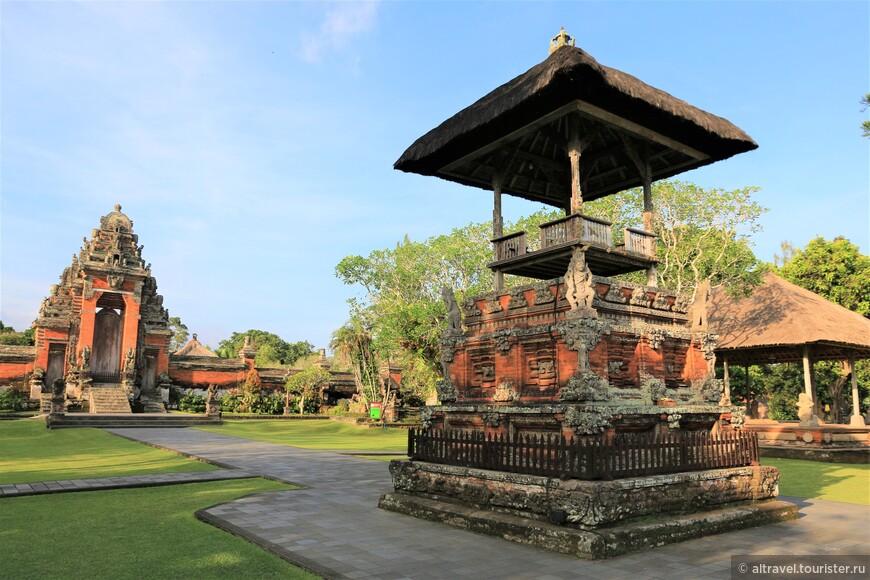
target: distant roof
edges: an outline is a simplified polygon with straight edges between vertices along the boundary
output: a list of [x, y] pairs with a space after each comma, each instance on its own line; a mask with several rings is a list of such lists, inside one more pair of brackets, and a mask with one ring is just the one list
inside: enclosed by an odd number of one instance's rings
[[717, 352], [728, 356], [729, 361], [755, 363], [796, 361], [802, 357], [802, 346], [810, 346], [811, 357], [817, 360], [847, 358], [850, 352], [858, 358], [870, 358], [870, 320], [769, 272], [764, 277], [764, 282], [747, 298], [735, 298], [719, 288], [713, 290], [709, 319], [710, 330], [719, 335]]
[[747, 134], [727, 120], [697, 108], [626, 73], [602, 65], [581, 49], [564, 45], [539, 64], [478, 100], [417, 140], [393, 166], [400, 170], [438, 177], [490, 190], [494, 173], [502, 173], [505, 193], [564, 208], [570, 195], [570, 169], [563, 145], [567, 135], [567, 116], [577, 113], [582, 136], [589, 137], [581, 157], [581, 173], [585, 175], [583, 198], [589, 200], [641, 185], [638, 170], [626, 153], [626, 140], [649, 160], [654, 180], [663, 179], [758, 147]]
[[197, 339], [197, 335], [195, 333], [191, 340], [178, 350], [173, 353], [173, 356], [209, 357], [217, 357], [219, 356], [200, 343]]

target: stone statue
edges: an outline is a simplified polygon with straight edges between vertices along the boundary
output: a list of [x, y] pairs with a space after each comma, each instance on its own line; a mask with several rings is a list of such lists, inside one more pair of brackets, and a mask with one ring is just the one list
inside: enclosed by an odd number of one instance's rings
[[216, 395], [216, 384], [209, 384], [206, 395], [206, 416], [220, 415], [220, 411], [219, 402]]
[[593, 285], [592, 274], [585, 261], [585, 254], [579, 250], [575, 250], [573, 254], [565, 276], [566, 298], [570, 305], [572, 311], [576, 311], [586, 316], [596, 316], [592, 304], [596, 293]]
[[125, 356], [125, 360], [124, 365], [123, 372], [128, 375], [132, 374], [135, 370], [135, 353], [133, 348], [129, 348]]
[[452, 331], [461, 331], [461, 313], [452, 290], [446, 286], [442, 286], [442, 295], [447, 311], [448, 329]]
[[819, 423], [818, 417], [814, 413], [814, 402], [807, 393], [804, 392], [799, 394], [799, 398], [797, 403], [799, 420], [801, 426], [817, 426]]

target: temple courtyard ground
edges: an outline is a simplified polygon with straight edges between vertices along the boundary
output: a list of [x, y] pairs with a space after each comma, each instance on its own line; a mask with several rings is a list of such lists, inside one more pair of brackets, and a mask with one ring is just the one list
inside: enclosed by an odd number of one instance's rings
[[[122, 437], [197, 457], [230, 470], [225, 476], [259, 475], [302, 488], [259, 494], [201, 509], [199, 518], [245, 538], [288, 561], [328, 578], [542, 578], [721, 578], [731, 577], [732, 556], [755, 554], [784, 555], [870, 555], [870, 506], [814, 499], [782, 498], [797, 504], [801, 515], [797, 521], [717, 535], [604, 561], [589, 562], [376, 509], [379, 495], [392, 488], [386, 462], [368, 460], [336, 450], [313, 450], [245, 439], [195, 429], [110, 429]], [[202, 472], [188, 475], [168, 473], [148, 476], [170, 480], [186, 477], [212, 480], [218, 473]], [[78, 486], [100, 485], [87, 479]], [[21, 571], [0, 570], [20, 577]], [[210, 577], [222, 576], [212, 567]], [[106, 484], [121, 483], [108, 478]]]

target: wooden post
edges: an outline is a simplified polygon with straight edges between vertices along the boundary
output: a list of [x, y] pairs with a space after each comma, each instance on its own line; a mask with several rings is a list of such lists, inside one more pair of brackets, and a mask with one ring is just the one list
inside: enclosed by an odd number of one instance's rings
[[570, 214], [582, 213], [583, 203], [580, 176], [580, 170], [579, 163], [581, 154], [580, 141], [575, 137], [568, 143], [568, 154], [570, 162], [571, 174], [571, 189]]
[[853, 412], [850, 419], [850, 426], [857, 427], [862, 427], [866, 425], [864, 419], [860, 414], [859, 396], [858, 387], [856, 365], [856, 359], [853, 351], [849, 358], [849, 364], [851, 377], [852, 395], [852, 402]]
[[804, 345], [803, 352], [803, 368], [805, 392], [809, 398], [813, 401], [813, 415], [816, 420], [818, 420], [819, 412], [819, 403], [816, 397], [812, 366], [809, 356], [809, 348]]
[[649, 233], [653, 233], [653, 226], [652, 222], [654, 209], [651, 190], [651, 170], [647, 161], [644, 165], [644, 170], [642, 171], [643, 189], [643, 201], [644, 205], [643, 216], [643, 222], [644, 230]]
[[730, 406], [731, 397], [730, 384], [729, 368], [727, 356], [723, 357], [723, 372], [724, 392], [724, 396]]
[[744, 363], [745, 381], [745, 389], [747, 401], [747, 413], [748, 417], [755, 419], [757, 414], [757, 402], [753, 396], [750, 396], [751, 391], [750, 390], [751, 385], [750, 382], [749, 365]]
[[[494, 196], [493, 223], [493, 239], [503, 237], [502, 195], [502, 175], [497, 173], [493, 177], [492, 181]], [[499, 292], [503, 290], [504, 284], [504, 273], [496, 268], [493, 273], [493, 279], [494, 291]]]

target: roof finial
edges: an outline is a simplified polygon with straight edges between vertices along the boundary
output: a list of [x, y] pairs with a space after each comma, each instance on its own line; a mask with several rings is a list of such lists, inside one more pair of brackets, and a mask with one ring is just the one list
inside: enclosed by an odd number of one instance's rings
[[550, 42], [550, 46], [548, 54], [553, 54], [556, 50], [562, 46], [575, 46], [575, 39], [567, 34], [563, 25], [559, 34], [554, 37]]
[[[119, 204], [115, 204], [114, 207], [114, 211], [119, 212], [121, 211], [121, 205]], [[564, 29], [563, 30], [564, 32]]]

